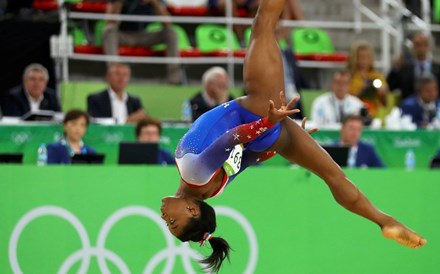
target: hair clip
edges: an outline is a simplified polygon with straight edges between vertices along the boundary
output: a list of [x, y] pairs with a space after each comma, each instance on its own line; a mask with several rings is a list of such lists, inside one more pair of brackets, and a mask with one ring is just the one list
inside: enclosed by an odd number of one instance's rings
[[200, 242], [199, 240], [200, 246], [200, 247], [204, 246], [206, 242], [213, 238], [213, 236], [208, 232], [207, 231], [204, 235], [202, 240]]

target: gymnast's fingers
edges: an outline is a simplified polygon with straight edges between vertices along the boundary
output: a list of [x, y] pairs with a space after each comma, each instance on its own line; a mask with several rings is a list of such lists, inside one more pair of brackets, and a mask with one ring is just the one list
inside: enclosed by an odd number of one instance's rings
[[301, 125], [301, 126], [305, 131], [305, 126], [307, 118], [308, 117], [304, 117], [302, 120]]
[[287, 109], [291, 109], [294, 105], [299, 99], [301, 97], [297, 96], [294, 96], [287, 105], [286, 107]]
[[319, 131], [319, 128], [314, 128], [310, 130], [307, 132], [311, 135], [316, 132]]
[[286, 100], [285, 93], [284, 91], [280, 91], [280, 98], [281, 104], [281, 108], [284, 106], [286, 106]]

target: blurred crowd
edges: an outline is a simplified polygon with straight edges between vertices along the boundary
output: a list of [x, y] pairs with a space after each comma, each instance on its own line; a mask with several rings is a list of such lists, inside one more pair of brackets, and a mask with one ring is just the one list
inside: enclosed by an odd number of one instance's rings
[[[310, 106], [311, 124], [321, 128], [341, 128], [340, 144], [355, 147], [356, 152], [365, 149], [370, 152], [357, 153], [361, 158], [350, 161], [352, 166], [369, 166], [380, 167], [384, 166], [374, 150], [361, 142], [360, 137], [364, 126], [370, 126], [374, 128], [390, 127], [405, 129], [427, 129], [440, 128], [440, 103], [439, 94], [440, 64], [433, 59], [433, 39], [430, 33], [415, 32], [410, 35], [411, 46], [409, 50], [396, 58], [390, 71], [384, 73], [375, 67], [374, 49], [367, 41], [357, 41], [352, 44], [347, 63], [345, 68], [334, 72], [330, 85], [307, 106], [300, 100], [295, 107], [302, 109]], [[33, 63], [24, 68], [22, 82], [10, 90], [0, 104], [0, 114], [4, 117], [17, 117], [28, 120], [33, 117], [50, 113], [64, 113], [63, 119], [65, 138], [59, 142], [48, 146], [48, 163], [66, 163], [74, 153], [96, 153], [94, 149], [84, 145], [82, 139], [90, 122], [100, 122], [107, 120], [114, 124], [137, 123], [136, 134], [139, 141], [159, 142], [161, 130], [160, 121], [148, 115], [140, 99], [130, 94], [129, 88], [131, 73], [130, 65], [108, 61], [106, 76], [107, 88], [87, 96], [87, 111], [62, 109], [57, 92], [48, 87], [49, 74], [46, 68], [40, 64]], [[118, 55], [119, 45], [132, 46], [151, 47], [158, 44], [165, 44], [165, 56], [178, 57], [178, 35], [169, 22], [164, 22], [159, 30], [145, 31], [148, 23], [142, 22], [123, 22], [108, 20], [105, 24], [102, 38], [103, 54]], [[192, 98], [188, 98], [191, 121], [195, 120], [209, 110], [234, 99], [229, 90], [230, 77], [223, 67], [214, 66], [205, 71], [200, 80], [200, 91], [196, 92]], [[110, 14], [156, 15], [168, 16], [171, 14], [162, 0], [108, 0], [106, 12]], [[298, 65], [292, 45], [282, 48], [282, 55], [284, 63], [285, 92], [288, 99], [301, 94], [305, 95], [309, 86]], [[34, 1], [25, 0], [15, 1], [0, 0], [0, 18], [25, 20], [31, 16], [37, 16], [37, 12], [33, 9]], [[253, 17], [258, 6], [258, 0], [233, 0], [232, 4], [234, 16], [246, 16]], [[299, 0], [287, 0], [282, 19], [295, 20], [304, 20]], [[167, 83], [174, 85], [181, 85], [183, 76], [181, 65], [171, 62], [167, 67]], [[209, 13], [215, 15], [225, 15], [226, 0], [211, 0], [206, 3]], [[246, 45], [245, 26], [234, 25], [234, 29], [241, 44]], [[290, 35], [291, 29], [280, 27], [277, 33], [279, 39], [291, 43]], [[169, 152], [164, 151], [159, 154], [158, 163], [170, 163], [174, 161]], [[293, 119], [302, 119], [304, 115], [300, 114]], [[366, 155], [370, 155], [368, 159], [360, 159]]]

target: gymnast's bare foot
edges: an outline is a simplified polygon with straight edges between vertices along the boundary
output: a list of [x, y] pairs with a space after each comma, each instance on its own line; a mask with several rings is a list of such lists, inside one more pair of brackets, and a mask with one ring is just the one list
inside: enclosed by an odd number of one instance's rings
[[423, 238], [415, 232], [411, 230], [405, 226], [394, 220], [394, 221], [389, 224], [384, 225], [382, 228], [382, 232], [383, 236], [387, 238], [395, 241], [403, 245], [407, 246], [411, 248], [417, 248], [421, 247], [426, 244], [427, 240]]

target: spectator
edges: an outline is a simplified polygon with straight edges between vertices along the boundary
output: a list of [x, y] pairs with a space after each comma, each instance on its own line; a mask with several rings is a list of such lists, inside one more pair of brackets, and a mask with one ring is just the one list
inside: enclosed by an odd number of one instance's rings
[[[168, 22], [163, 23], [163, 29], [157, 31], [147, 32], [145, 29], [148, 23], [142, 22], [123, 22], [121, 23], [110, 20], [108, 20], [103, 35], [103, 44], [105, 54], [114, 55], [118, 55], [118, 49], [119, 45], [132, 46], [139, 46], [150, 47], [157, 44], [166, 43], [166, 55], [169, 57], [178, 57], [178, 40], [176, 32], [171, 28], [171, 24]], [[107, 14], [120, 14], [147, 15], [169, 16], [170, 15], [161, 0], [111, 0], [107, 9]], [[180, 66], [176, 64], [169, 64], [167, 69], [168, 71], [168, 82], [171, 84], [178, 84], [182, 82]]]
[[4, 14], [6, 19], [21, 20], [30, 20], [32, 19], [34, 14], [33, 5], [33, 0], [8, 0], [7, 2], [6, 0], [6, 5], [2, 4], [4, 8]]
[[323, 127], [337, 123], [339, 123], [343, 121], [344, 116], [352, 114], [359, 115], [362, 107], [363, 109], [363, 104], [361, 100], [356, 97], [349, 94], [351, 76], [348, 71], [341, 71], [334, 74], [332, 84], [332, 91], [324, 94], [316, 98], [312, 104], [311, 118], [318, 126]]
[[411, 115], [413, 123], [415, 123], [418, 127], [423, 128], [427, 127], [433, 120], [436, 116], [437, 112], [440, 111], [440, 101], [438, 98], [438, 86], [437, 79], [433, 75], [429, 74], [424, 74], [419, 77], [417, 84], [417, 95], [409, 97], [402, 102], [401, 107], [402, 111], [402, 115]]
[[[300, 95], [301, 89], [305, 89], [309, 88], [309, 85], [303, 76], [301, 70], [298, 66], [292, 43], [291, 35], [292, 27], [283, 27], [279, 26], [276, 31], [276, 35], [282, 52], [281, 56], [283, 60], [285, 91], [286, 98], [289, 102], [294, 96]], [[298, 0], [287, 0], [282, 15], [282, 19], [287, 20], [302, 20], [304, 19], [301, 6]], [[296, 119], [303, 120], [302, 107], [302, 102], [300, 98], [293, 107], [302, 111], [289, 117]]]
[[190, 102], [192, 110], [192, 120], [194, 121], [204, 113], [221, 104], [234, 99], [229, 93], [228, 88], [228, 82], [229, 80], [227, 72], [221, 67], [212, 67], [203, 73], [202, 80], [203, 90], [190, 99]]
[[22, 84], [10, 90], [3, 105], [4, 116], [12, 116], [19, 117], [31, 111], [34, 112], [40, 110], [49, 110], [57, 112], [61, 111], [60, 104], [55, 91], [47, 87], [49, 76], [47, 69], [42, 65], [34, 63], [27, 66], [24, 71]]
[[363, 129], [363, 121], [362, 117], [353, 115], [349, 115], [344, 118], [340, 134], [340, 145], [346, 146], [350, 147], [348, 159], [347, 163], [349, 167], [385, 167], [383, 163], [372, 145], [360, 141]]
[[424, 73], [432, 73], [439, 81], [440, 77], [440, 65], [433, 60], [431, 51], [432, 49], [432, 40], [431, 36], [421, 32], [417, 32], [413, 34], [411, 39], [412, 43], [412, 54], [408, 61], [402, 58], [397, 62], [390, 72], [387, 78], [391, 90], [400, 90], [402, 99], [415, 95], [415, 86], [417, 82], [417, 78]]
[[[245, 17], [254, 18], [257, 10], [259, 1], [257, 0], [231, 0], [232, 16], [235, 17]], [[223, 16], [227, 14], [226, 7], [227, 9], [226, 0], [207, 0], [207, 6], [211, 15], [216, 16]], [[233, 27], [234, 32], [235, 32], [240, 43], [244, 47], [245, 45], [245, 39], [244, 34], [246, 29], [249, 28], [249, 25], [234, 24]]]
[[146, 117], [146, 114], [139, 98], [127, 94], [126, 91], [130, 78], [131, 71], [129, 66], [125, 64], [118, 64], [116, 63], [109, 66], [106, 77], [109, 87], [105, 90], [96, 94], [89, 95], [87, 99], [87, 110], [91, 117], [98, 118], [114, 118], [117, 123], [120, 124], [136, 122]]
[[72, 110], [66, 113], [63, 123], [64, 127], [64, 138], [59, 142], [54, 143], [47, 146], [47, 164], [71, 164], [71, 158], [76, 154], [96, 154], [95, 149], [85, 145], [82, 139], [86, 132], [89, 124], [89, 117], [87, 113], [81, 110]]
[[[159, 143], [162, 131], [162, 127], [160, 121], [150, 117], [148, 117], [139, 121], [136, 126], [135, 131], [138, 142], [153, 143]], [[158, 152], [157, 164], [162, 165], [175, 165], [175, 160], [172, 154], [165, 150], [160, 148]]]
[[[300, 2], [300, 0], [286, 0], [284, 9], [283, 10], [281, 17], [281, 19], [286, 20], [297, 20], [301, 21], [304, 20], [304, 17], [302, 8]], [[287, 43], [289, 48], [293, 49], [292, 41], [291, 37], [292, 27], [283, 27], [279, 26], [276, 31], [277, 37], [279, 39], [284, 39]]]
[[360, 98], [366, 105], [371, 116], [376, 116], [378, 109], [386, 106], [386, 102], [388, 90], [388, 87], [384, 76], [374, 68], [374, 55], [373, 50], [368, 42], [360, 41], [353, 44], [350, 53], [348, 67], [352, 75], [350, 93], [351, 94]]

